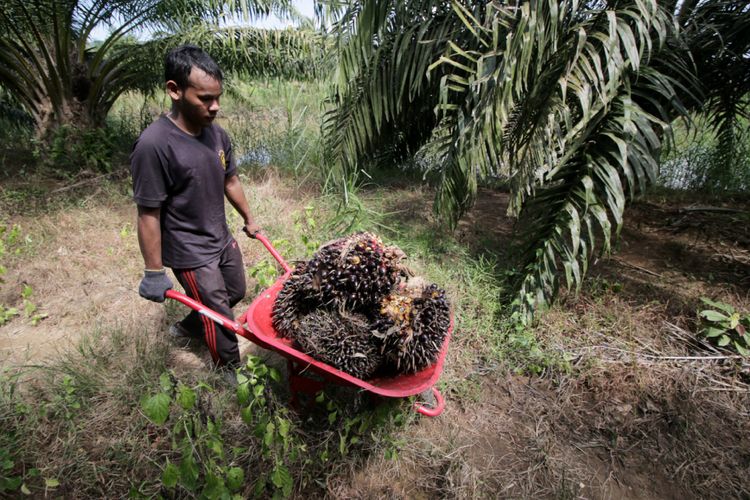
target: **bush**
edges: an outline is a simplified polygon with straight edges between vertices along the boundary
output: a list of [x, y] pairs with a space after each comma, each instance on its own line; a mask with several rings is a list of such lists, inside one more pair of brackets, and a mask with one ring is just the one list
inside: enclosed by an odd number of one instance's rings
[[744, 356], [750, 356], [750, 315], [741, 314], [728, 304], [712, 301], [706, 298], [700, 299], [711, 308], [700, 312], [702, 327], [700, 334], [720, 347], [731, 349]]
[[750, 192], [750, 134], [738, 133], [733, 151], [724, 151], [718, 143], [715, 133], [709, 130], [706, 124], [697, 118], [694, 133], [679, 129], [675, 133], [676, 138], [674, 147], [663, 157], [660, 164], [658, 183], [667, 188], [683, 190], [698, 190], [712, 192]]
[[107, 128], [93, 128], [89, 129], [63, 125], [54, 132], [49, 145], [43, 153], [48, 166], [62, 173], [73, 173], [86, 169], [102, 172], [110, 172], [112, 168], [112, 159], [115, 149], [115, 139], [111, 130]]

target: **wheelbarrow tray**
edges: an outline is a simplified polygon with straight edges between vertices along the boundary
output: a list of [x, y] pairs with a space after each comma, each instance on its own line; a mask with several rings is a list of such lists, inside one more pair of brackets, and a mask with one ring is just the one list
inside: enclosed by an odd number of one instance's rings
[[388, 397], [406, 397], [419, 394], [433, 387], [441, 373], [453, 327], [453, 318], [452, 314], [449, 328], [436, 361], [431, 365], [413, 374], [403, 374], [387, 377], [379, 377], [363, 380], [335, 368], [296, 349], [290, 339], [282, 337], [272, 325], [272, 313], [274, 302], [284, 283], [291, 273], [287, 272], [270, 287], [261, 293], [237, 320], [242, 325], [247, 325], [240, 334], [249, 340], [265, 348], [276, 352], [303, 367], [301, 371], [310, 370], [336, 383], [355, 386], [378, 395]]
[[279, 263], [285, 272], [271, 287], [261, 293], [236, 321], [224, 316], [182, 293], [175, 290], [168, 290], [164, 297], [176, 300], [241, 336], [260, 346], [284, 356], [288, 360], [290, 367], [290, 388], [293, 380], [306, 379], [305, 373], [313, 372], [334, 383], [341, 385], [350, 385], [380, 396], [398, 398], [431, 392], [434, 403], [429, 403], [431, 407], [426, 406], [421, 402], [415, 402], [414, 407], [419, 413], [431, 417], [441, 415], [446, 402], [435, 386], [442, 370], [454, 324], [452, 311], [449, 328], [435, 362], [431, 365], [415, 373], [363, 380], [335, 368], [296, 349], [291, 340], [283, 337], [274, 329], [272, 322], [273, 305], [279, 292], [292, 272], [291, 268], [278, 253], [268, 239], [262, 233], [255, 236]]

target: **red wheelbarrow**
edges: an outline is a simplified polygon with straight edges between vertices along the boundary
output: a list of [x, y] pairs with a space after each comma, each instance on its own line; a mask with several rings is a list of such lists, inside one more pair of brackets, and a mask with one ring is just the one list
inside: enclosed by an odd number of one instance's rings
[[290, 389], [295, 403], [298, 392], [312, 393], [321, 389], [325, 383], [306, 376], [305, 373], [315, 373], [327, 381], [339, 385], [356, 387], [375, 395], [392, 398], [400, 398], [423, 394], [432, 395], [434, 402], [429, 405], [422, 401], [417, 401], [414, 405], [414, 409], [424, 415], [432, 417], [440, 415], [444, 411], [445, 403], [443, 397], [434, 386], [441, 373], [453, 327], [453, 319], [452, 312], [450, 325], [437, 359], [433, 364], [416, 373], [362, 380], [315, 359], [293, 347], [292, 341], [279, 335], [272, 325], [272, 311], [275, 299], [292, 270], [264, 235], [258, 233], [256, 237], [279, 263], [284, 270], [284, 274], [269, 288], [261, 293], [238, 319], [234, 321], [208, 308], [202, 304], [175, 290], [168, 290], [166, 297], [176, 300], [191, 308], [226, 328], [264, 348], [278, 353], [288, 360]]

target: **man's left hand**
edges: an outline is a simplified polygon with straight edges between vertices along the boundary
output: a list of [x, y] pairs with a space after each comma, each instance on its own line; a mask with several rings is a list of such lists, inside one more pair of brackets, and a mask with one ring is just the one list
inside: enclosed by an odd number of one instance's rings
[[243, 226], [242, 230], [251, 238], [255, 238], [256, 234], [260, 232], [261, 230], [260, 226], [255, 223], [256, 222], [248, 222]]

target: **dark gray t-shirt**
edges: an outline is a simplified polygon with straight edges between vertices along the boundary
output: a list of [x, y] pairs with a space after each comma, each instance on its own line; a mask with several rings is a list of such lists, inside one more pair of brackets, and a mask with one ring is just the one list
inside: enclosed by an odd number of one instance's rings
[[236, 172], [230, 141], [225, 131], [217, 125], [211, 125], [203, 129], [199, 136], [193, 136], [180, 130], [167, 116], [163, 115], [143, 131], [134, 146], [130, 159], [134, 199], [137, 205], [149, 208], [161, 208], [162, 260], [166, 266], [180, 269], [200, 267], [217, 257], [232, 239], [226, 223], [224, 204], [224, 181]]

